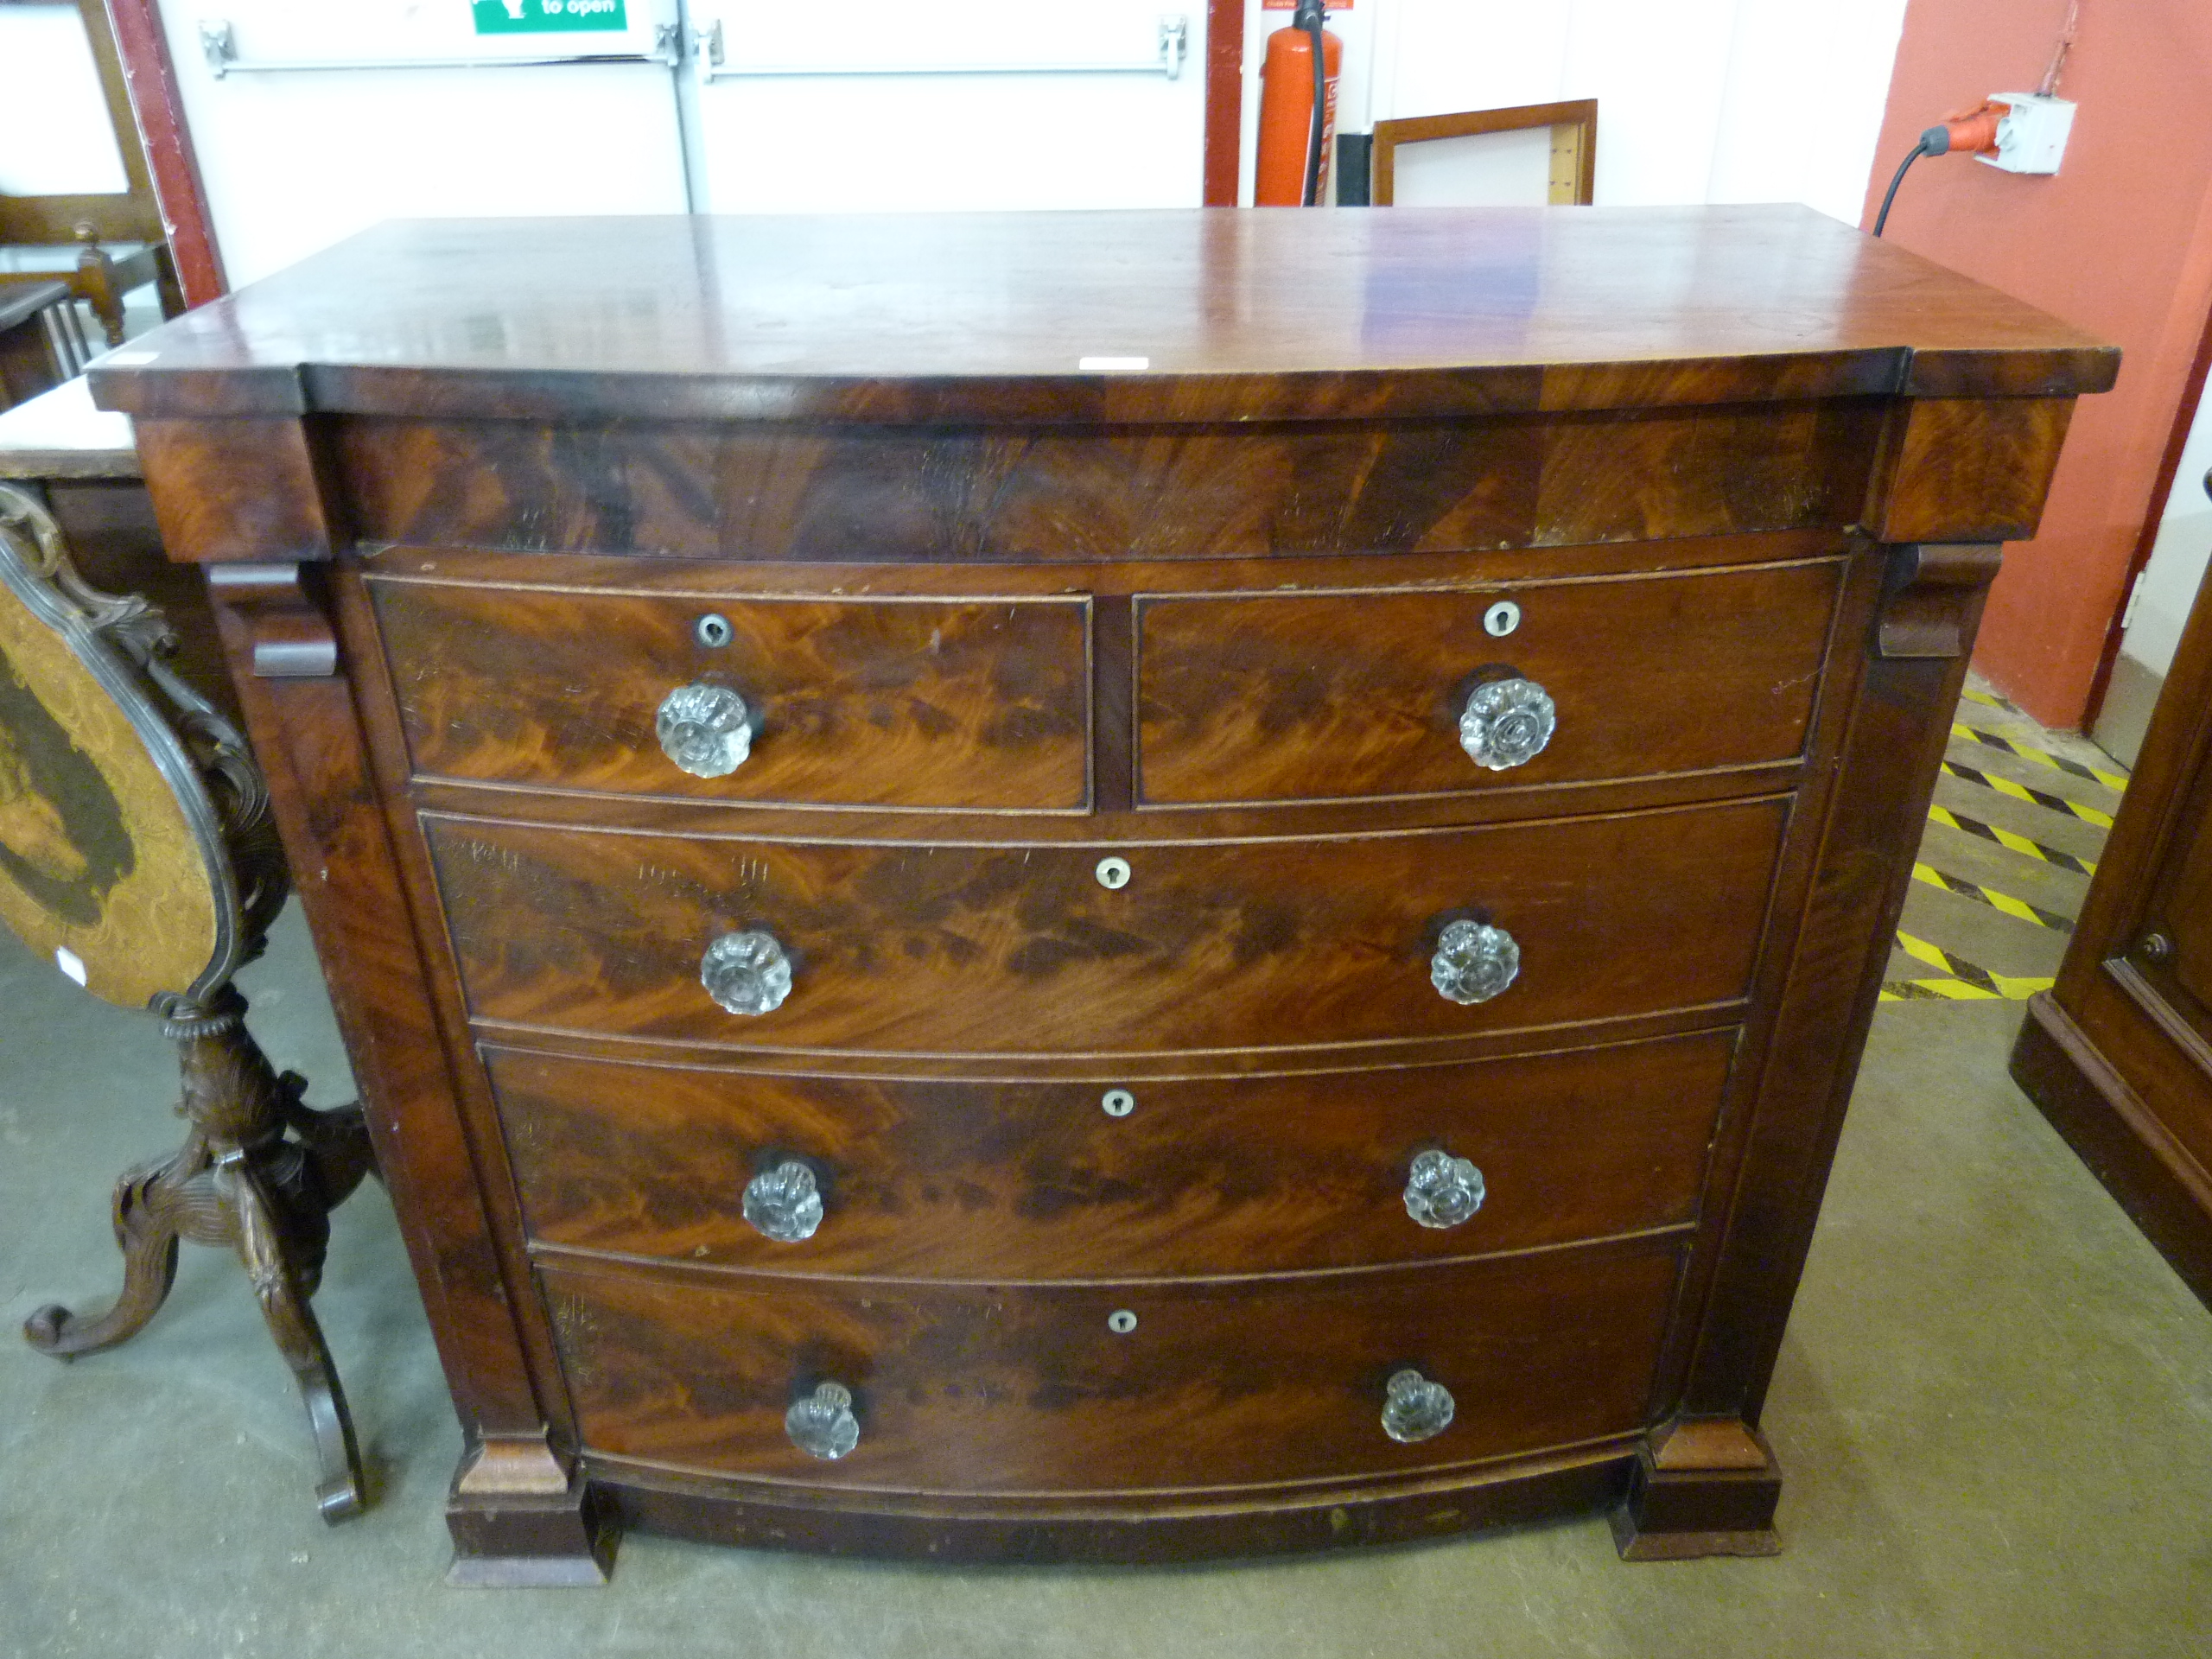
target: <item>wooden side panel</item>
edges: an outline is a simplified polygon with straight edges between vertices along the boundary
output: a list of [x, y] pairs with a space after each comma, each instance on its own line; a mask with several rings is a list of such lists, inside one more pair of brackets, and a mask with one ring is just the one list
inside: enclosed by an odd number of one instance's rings
[[1243, 426], [954, 429], [824, 428], [780, 424], [566, 426], [352, 418], [338, 424], [335, 448], [362, 536], [376, 541], [463, 543], [531, 550], [817, 561], [1100, 559], [1500, 548], [1847, 525], [1860, 512], [1882, 426], [1880, 399], [1474, 421], [1336, 422]]
[[[425, 816], [469, 1007], [480, 1020], [741, 1047], [899, 1052], [1072, 1054], [1248, 1048], [1451, 1036], [1731, 1002], [1746, 995], [1788, 803], [1772, 798], [1729, 805], [1451, 831], [1309, 840], [1099, 845], [916, 845], [669, 838]], [[728, 1014], [701, 986], [701, 956], [726, 931], [769, 930], [796, 963], [789, 1000], [760, 1017]], [[1520, 976], [1501, 995], [1471, 1007], [1445, 1001], [1430, 982], [1430, 957], [1443, 926], [1481, 909], [1520, 943]], [[1133, 867], [1128, 886], [1109, 892], [1095, 872], [1108, 853]]]
[[2073, 409], [2071, 397], [1986, 399], [1928, 397], [1904, 404], [1882, 493], [1869, 511], [1869, 522], [1883, 542], [1993, 542], [2028, 538], [2036, 531]]
[[[1038, 1493], [1215, 1488], [1438, 1467], [1620, 1433], [1638, 1426], [1676, 1274], [1678, 1242], [1665, 1238], [1464, 1265], [1433, 1266], [1270, 1282], [1266, 1294], [1236, 1280], [1017, 1287], [682, 1281], [582, 1271], [548, 1261], [540, 1271], [588, 1449], [683, 1468], [831, 1489]], [[823, 1463], [794, 1448], [784, 1429], [786, 1408], [829, 1379], [851, 1390], [861, 1439], [849, 1456]], [[1433, 1438], [1403, 1446], [1385, 1436], [1379, 1421], [1389, 1377], [1407, 1366], [1446, 1386], [1458, 1403], [1452, 1424]], [[1116, 1311], [1135, 1313], [1133, 1330], [1109, 1329]]]
[[[2176, 1137], [2170, 1097], [2179, 1083], [2185, 1100], [2201, 1107], [2205, 1091], [2200, 1077], [2190, 1090], [2188, 1072], [2175, 1065], [2155, 1079], [2168, 1096], [2155, 1111], [2107, 1057], [2092, 1044], [2048, 991], [2033, 996], [2009, 1065], [2013, 1077], [2198, 1297], [2212, 1307], [2212, 1173]], [[2121, 1048], [2122, 1058], [2139, 1065], [2147, 1057], [2142, 1048]]]
[[433, 999], [410, 922], [410, 908], [370, 769], [348, 680], [340, 677], [266, 679], [254, 675], [250, 621], [219, 604], [216, 616], [270, 791], [298, 896], [307, 915], [364, 1103], [384, 1181], [390, 1189], [456, 1408], [476, 1433], [543, 1437], [545, 1419], [534, 1394], [442, 1044]]
[[[486, 1054], [531, 1231], [556, 1244], [772, 1272], [877, 1274], [910, 1278], [1062, 1278], [1281, 1271], [1481, 1254], [1684, 1224], [1694, 1218], [1706, 1154], [1737, 1039], [1725, 1032], [1469, 1065], [1136, 1083], [1125, 1116], [1101, 1109], [1113, 1081], [1031, 1083], [817, 1077], [625, 1064], [492, 1047]], [[816, 1173], [825, 1216], [811, 1238], [778, 1243], [745, 1222], [741, 1202], [749, 1179], [793, 1158]], [[1451, 1228], [1416, 1225], [1404, 1203], [1411, 1160], [1430, 1147], [1474, 1161], [1485, 1187], [1479, 1210]]]
[[[1002, 599], [969, 601], [709, 599], [371, 581], [412, 761], [419, 772], [456, 779], [715, 800], [934, 808], [1080, 810], [1087, 798], [1089, 662], [1085, 601]], [[658, 709], [671, 691], [694, 682], [728, 686], [742, 695], [755, 718], [749, 756], [728, 776], [698, 779], [675, 766], [655, 735]], [[724, 644], [702, 643], [697, 625], [710, 613], [728, 626]]]
[[2201, 769], [2177, 803], [2172, 829], [2145, 894], [2138, 938], [2113, 940], [2105, 974], [2149, 1019], [2171, 1056], [2156, 1084], [2161, 1125], [2201, 1167], [2212, 1167], [2212, 777]]
[[2212, 1300], [2212, 940], [2207, 939], [2206, 905], [2212, 886], [2212, 584], [2200, 589], [2052, 992], [2033, 1007], [2013, 1056], [2014, 1076], [2201, 1296]]
[[[1688, 1415], [1739, 1418], [1755, 1426], [1800, 1275], [1863, 1048], [1939, 762], [1967, 664], [1962, 658], [1885, 659], [1872, 655], [1872, 638], [1821, 824], [1818, 862], [1796, 931], [1796, 950], [1777, 1009], [1748, 1135], [1726, 1205], [1724, 1230], [1682, 1408]], [[1960, 637], [1970, 645], [1984, 590], [1954, 588]]]
[[[1151, 597], [1140, 601], [1138, 681], [1141, 798], [1154, 804], [1400, 795], [1612, 779], [1785, 760], [1802, 752], [1842, 578], [1840, 562], [1651, 578], [1492, 586], [1472, 591]], [[1504, 772], [1478, 767], [1460, 745], [1457, 721], [1474, 679], [1518, 677], [1540, 683], [1557, 706], [1557, 731], [1535, 760]], [[1499, 638], [1484, 625], [1494, 604], [1509, 598], [1519, 607], [1518, 623]]]
[[296, 562], [329, 558], [338, 535], [331, 524], [308, 429], [297, 419], [270, 418], [194, 421], [141, 418], [135, 423], [135, 435], [166, 549], [179, 562]]

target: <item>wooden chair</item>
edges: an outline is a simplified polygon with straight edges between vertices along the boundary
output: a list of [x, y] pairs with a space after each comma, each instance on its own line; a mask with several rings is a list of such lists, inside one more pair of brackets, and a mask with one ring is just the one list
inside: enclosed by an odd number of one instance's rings
[[37, 250], [36, 268], [0, 271], [0, 298], [12, 287], [57, 280], [68, 283], [74, 296], [90, 304], [111, 346], [123, 342], [124, 296], [149, 283], [155, 284], [163, 317], [179, 315], [184, 306], [144, 151], [139, 139], [128, 89], [103, 0], [77, 0], [129, 186], [122, 194], [0, 197], [0, 251]]
[[64, 282], [50, 280], [0, 287], [0, 410], [21, 404], [81, 373], [90, 355], [71, 286]]

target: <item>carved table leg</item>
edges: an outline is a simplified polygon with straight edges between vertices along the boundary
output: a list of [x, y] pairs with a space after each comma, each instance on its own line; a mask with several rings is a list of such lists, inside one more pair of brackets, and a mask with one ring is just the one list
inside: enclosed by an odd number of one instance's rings
[[184, 1147], [168, 1160], [133, 1170], [118, 1183], [115, 1200], [116, 1235], [125, 1260], [124, 1288], [111, 1309], [81, 1322], [59, 1304], [40, 1308], [25, 1323], [25, 1338], [41, 1351], [65, 1358], [115, 1345], [140, 1330], [162, 1304], [173, 1281], [180, 1239], [235, 1249], [246, 1267], [270, 1332], [301, 1388], [319, 1456], [318, 1501], [324, 1519], [334, 1522], [360, 1510], [365, 1490], [359, 1453], [341, 1388], [308, 1300], [319, 1283], [328, 1237], [328, 1214], [375, 1166], [358, 1107], [319, 1113], [301, 1103], [303, 1080], [290, 1072], [279, 1078], [244, 1027], [245, 998], [227, 985], [202, 1006], [175, 1005], [164, 1030], [178, 1044], [185, 1090], [181, 1110], [194, 1123]]
[[320, 1249], [294, 1259], [302, 1221], [311, 1218], [327, 1239], [327, 1221], [321, 1211], [295, 1210], [288, 1202], [273, 1197], [245, 1152], [238, 1152], [219, 1161], [214, 1173], [215, 1187], [235, 1219], [236, 1244], [276, 1346], [292, 1371], [303, 1399], [321, 1464], [317, 1496], [323, 1519], [333, 1523], [359, 1512], [362, 1505], [363, 1484], [358, 1448], [348, 1410], [322, 1334], [308, 1305], [310, 1270], [319, 1274]]
[[195, 1135], [184, 1148], [167, 1160], [129, 1170], [118, 1182], [113, 1202], [115, 1237], [125, 1260], [124, 1286], [114, 1305], [99, 1316], [81, 1319], [62, 1305], [50, 1304], [36, 1309], [25, 1322], [25, 1338], [40, 1351], [64, 1360], [114, 1346], [137, 1332], [163, 1304], [175, 1280], [180, 1239], [174, 1193], [206, 1167], [204, 1150]]

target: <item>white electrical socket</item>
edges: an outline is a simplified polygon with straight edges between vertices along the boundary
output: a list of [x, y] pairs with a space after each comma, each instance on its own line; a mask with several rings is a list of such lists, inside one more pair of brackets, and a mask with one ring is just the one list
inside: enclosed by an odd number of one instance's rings
[[2073, 102], [2038, 93], [1993, 93], [1988, 102], [2006, 107], [1998, 124], [1996, 154], [1980, 154], [1977, 159], [2002, 169], [2022, 174], [2052, 175], [2058, 172], [2077, 106]]

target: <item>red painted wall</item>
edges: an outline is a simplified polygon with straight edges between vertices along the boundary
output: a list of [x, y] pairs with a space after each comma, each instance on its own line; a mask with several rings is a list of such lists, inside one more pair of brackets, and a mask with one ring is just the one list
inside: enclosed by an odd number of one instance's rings
[[[2082, 0], [2077, 38], [2057, 91], [2080, 105], [2061, 173], [2054, 177], [2015, 176], [1961, 155], [1920, 160], [1905, 179], [1886, 237], [2119, 343], [2126, 354], [2114, 391], [2080, 400], [2037, 537], [2010, 547], [1986, 613], [1975, 663], [1992, 681], [2046, 725], [2080, 727], [2190, 366], [2212, 301], [2212, 5], [2207, 0]], [[1998, 92], [2035, 90], [2064, 20], [2068, 0], [1910, 0], [1863, 224], [1869, 226], [1892, 170], [1923, 129]]]

